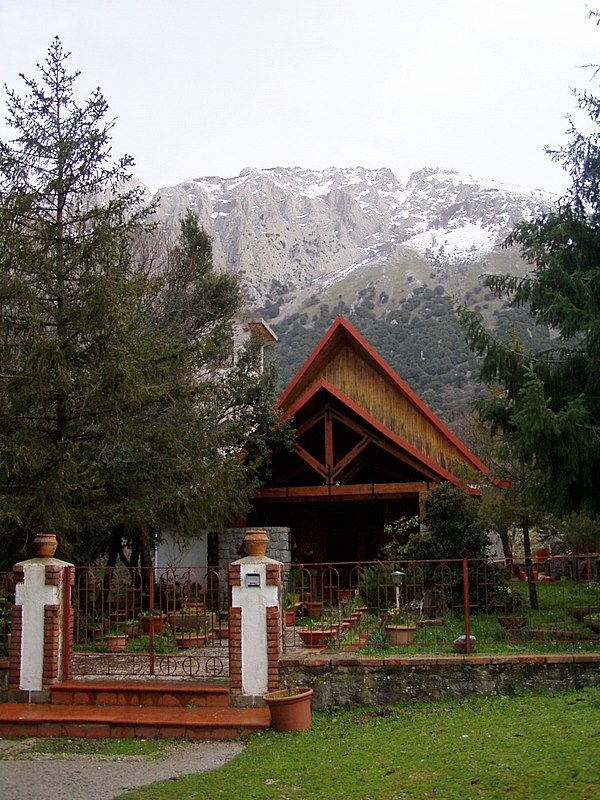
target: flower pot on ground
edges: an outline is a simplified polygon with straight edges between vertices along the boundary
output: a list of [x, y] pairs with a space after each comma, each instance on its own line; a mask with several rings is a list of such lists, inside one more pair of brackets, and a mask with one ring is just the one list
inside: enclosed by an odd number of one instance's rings
[[168, 621], [170, 627], [174, 634], [184, 633], [188, 632], [206, 634], [212, 630], [214, 623], [214, 616], [212, 612], [208, 612], [186, 607], [182, 610], [169, 614]]
[[386, 624], [385, 629], [388, 635], [391, 644], [397, 646], [411, 644], [413, 640], [416, 629], [416, 625], [406, 625]]
[[384, 618], [385, 629], [392, 645], [406, 645], [412, 643], [416, 629], [417, 617], [406, 607], [390, 607], [387, 612]]
[[527, 617], [515, 616], [502, 616], [497, 618], [498, 622], [504, 629], [509, 630], [516, 630], [525, 627], [527, 621]]
[[308, 628], [298, 628], [296, 629], [305, 646], [314, 648], [325, 647], [336, 635], [338, 631], [337, 627], [329, 624], [316, 626]]
[[128, 638], [127, 634], [108, 634], [106, 639], [107, 647], [108, 652], [125, 652]]
[[126, 620], [119, 624], [118, 628], [120, 633], [124, 634], [131, 638], [135, 638], [139, 636], [139, 624], [138, 620], [132, 619], [130, 620]]
[[285, 593], [283, 596], [283, 605], [285, 621], [285, 626], [293, 626], [295, 622], [297, 611], [301, 604], [299, 595], [295, 593]]
[[277, 732], [307, 730], [311, 725], [311, 701], [313, 694], [313, 690], [306, 687], [298, 687], [290, 689], [283, 689], [268, 693], [263, 698], [270, 710], [272, 727]]
[[322, 616], [323, 612], [323, 602], [319, 601], [306, 601], [304, 604], [308, 618], [316, 618]]
[[567, 609], [570, 615], [579, 620], [579, 621], [583, 621], [584, 617], [592, 614], [596, 614], [600, 613], [600, 606], [578, 606], [574, 607], [570, 607]]
[[176, 640], [177, 648], [181, 650], [185, 649], [201, 647], [205, 646], [208, 642], [209, 637], [206, 634], [194, 633], [177, 634], [175, 638]]
[[596, 633], [600, 633], [600, 613], [593, 613], [588, 615], [584, 616], [583, 621], [588, 628]]
[[143, 612], [140, 616], [140, 622], [143, 633], [148, 634], [152, 631], [155, 633], [161, 633], [163, 629], [164, 619], [164, 615], [159, 612]]
[[188, 601], [184, 603], [183, 608], [184, 610], [188, 610], [205, 611], [206, 609], [206, 601]]

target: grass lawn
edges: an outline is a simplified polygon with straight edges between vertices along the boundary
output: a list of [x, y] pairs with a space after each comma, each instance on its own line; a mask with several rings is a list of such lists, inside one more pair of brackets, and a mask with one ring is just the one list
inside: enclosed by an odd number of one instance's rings
[[252, 736], [242, 754], [216, 771], [158, 784], [121, 796], [130, 800], [184, 800], [188, 798], [243, 798], [247, 800], [424, 800], [429, 797], [450, 800], [510, 798], [521, 800], [592, 800], [600, 797], [600, 689], [549, 695], [522, 694], [510, 697], [424, 702], [386, 708], [314, 713], [312, 729], [306, 732], [279, 734], [267, 732]]

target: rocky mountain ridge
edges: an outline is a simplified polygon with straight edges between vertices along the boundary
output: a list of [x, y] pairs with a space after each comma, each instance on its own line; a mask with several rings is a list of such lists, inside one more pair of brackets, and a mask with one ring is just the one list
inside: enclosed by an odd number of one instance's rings
[[433, 274], [438, 270], [441, 284], [449, 269], [458, 272], [498, 251], [502, 242], [515, 223], [548, 210], [558, 199], [551, 194], [430, 167], [414, 172], [404, 184], [389, 169], [333, 168], [319, 171], [296, 168], [276, 167], [268, 169], [246, 169], [234, 178], [203, 177], [158, 190], [158, 215], [169, 237], [177, 234], [179, 218], [188, 210], [193, 210], [212, 239], [216, 267], [239, 275], [248, 308], [259, 308], [275, 295], [293, 296], [296, 292], [318, 290], [344, 279], [352, 271], [359, 268], [366, 281], [371, 265], [384, 265], [393, 272], [409, 270], [412, 260], [428, 264]]

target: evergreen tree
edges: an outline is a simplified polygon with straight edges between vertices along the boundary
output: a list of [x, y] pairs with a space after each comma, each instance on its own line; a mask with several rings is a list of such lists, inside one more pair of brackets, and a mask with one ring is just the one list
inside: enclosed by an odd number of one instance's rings
[[22, 98], [8, 90], [8, 121], [18, 135], [10, 142], [0, 142], [0, 517], [5, 567], [27, 554], [27, 542], [39, 529], [58, 532], [63, 556], [82, 564], [108, 554], [111, 564], [127, 545], [132, 563], [149, 563], [152, 544], [168, 525], [186, 536], [244, 512], [262, 464], [239, 456], [249, 438], [269, 434], [273, 424], [274, 387], [272, 374], [260, 375], [258, 346], [254, 342], [231, 371], [220, 368], [231, 355], [231, 321], [240, 304], [239, 293], [231, 278], [213, 275], [210, 243], [191, 216], [183, 220], [179, 244], [170, 255], [168, 272], [156, 279], [156, 265], [140, 258], [139, 241], [147, 233], [152, 211], [130, 179], [131, 158], [112, 160], [110, 150], [111, 122], [106, 122], [107, 103], [98, 89], [82, 107], [75, 101], [76, 74], [67, 73], [68, 54], [55, 38], [40, 69], [39, 81], [24, 78], [28, 93]]
[[600, 100], [586, 93], [577, 95], [579, 106], [592, 123], [592, 131], [584, 134], [570, 120], [570, 140], [565, 147], [549, 153], [568, 170], [572, 180], [570, 189], [554, 210], [531, 221], [520, 222], [505, 243], [520, 246], [525, 259], [534, 267], [527, 276], [487, 275], [483, 283], [499, 297], [506, 297], [514, 308], [527, 307], [537, 324], [552, 331], [555, 345], [535, 354], [514, 337], [503, 340], [494, 337], [473, 312], [463, 305], [457, 311], [471, 350], [484, 357], [480, 377], [493, 391], [475, 405], [480, 416], [489, 426], [493, 434], [501, 434], [513, 457], [531, 476], [532, 497], [546, 509], [558, 513], [583, 510], [596, 516], [600, 510], [600, 187], [600, 132], [598, 128]]

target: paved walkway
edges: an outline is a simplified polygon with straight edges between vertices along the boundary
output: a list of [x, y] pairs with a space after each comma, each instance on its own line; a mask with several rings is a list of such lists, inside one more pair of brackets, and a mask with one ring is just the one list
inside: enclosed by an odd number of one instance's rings
[[240, 753], [244, 745], [240, 742], [205, 742], [168, 744], [158, 757], [105, 757], [89, 755], [68, 756], [46, 755], [29, 752], [36, 739], [24, 740], [0, 740], [0, 798], [6, 800], [111, 800], [125, 792], [148, 784], [216, 769]]

